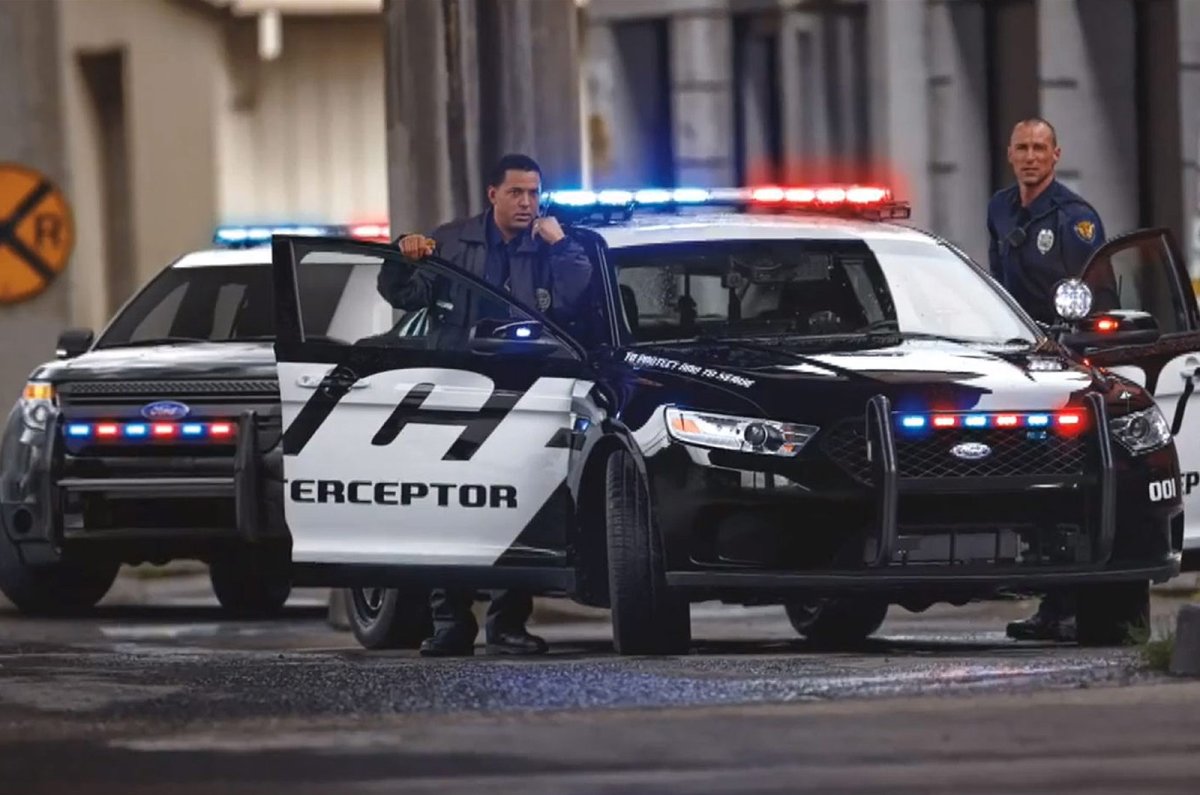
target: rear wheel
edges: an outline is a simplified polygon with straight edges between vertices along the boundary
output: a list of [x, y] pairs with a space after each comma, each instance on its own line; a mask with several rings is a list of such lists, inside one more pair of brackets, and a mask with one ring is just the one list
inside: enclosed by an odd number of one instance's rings
[[214, 593], [224, 609], [238, 616], [256, 617], [273, 615], [280, 611], [290, 595], [291, 587], [290, 559], [277, 551], [250, 547], [217, 557], [210, 562], [210, 579]]
[[360, 644], [366, 649], [418, 648], [422, 641], [434, 634], [428, 591], [416, 589], [352, 588], [345, 590], [346, 615], [353, 633]]
[[856, 597], [816, 598], [786, 604], [785, 609], [790, 622], [797, 632], [813, 642], [824, 645], [849, 645], [860, 643], [879, 629], [885, 619], [889, 605], [886, 601]]
[[119, 563], [115, 561], [90, 561], [86, 563], [61, 563], [44, 566], [24, 566], [15, 561], [6, 561], [0, 568], [0, 591], [23, 613], [35, 615], [58, 615], [82, 612], [95, 606], [109, 591], [119, 571]]
[[607, 462], [606, 483], [609, 584], [614, 643], [617, 653], [624, 655], [663, 655], [686, 654], [691, 643], [690, 606], [685, 596], [672, 590], [665, 581], [663, 556], [659, 536], [652, 524], [647, 489], [632, 457], [623, 450], [612, 455]]
[[1145, 633], [1149, 629], [1150, 606], [1149, 581], [1110, 583], [1081, 587], [1077, 594], [1076, 621], [1077, 642], [1084, 646], [1116, 646], [1136, 643], [1140, 633]]

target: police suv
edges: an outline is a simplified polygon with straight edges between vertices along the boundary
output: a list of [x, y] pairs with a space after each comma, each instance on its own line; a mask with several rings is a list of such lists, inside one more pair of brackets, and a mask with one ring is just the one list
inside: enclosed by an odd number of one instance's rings
[[[1196, 470], [1197, 446], [1172, 443], [1185, 418], [1200, 360], [1200, 312], [1173, 242], [1164, 230], [1139, 231], [1098, 249], [1084, 275], [1059, 285], [1060, 326], [1040, 327], [979, 266], [944, 240], [901, 224], [909, 209], [881, 187], [835, 187], [567, 192], [548, 195], [548, 210], [564, 219], [594, 261], [593, 306], [562, 325], [440, 260], [406, 261], [394, 246], [282, 235], [273, 239], [278, 374], [282, 408], [281, 467], [259, 488], [280, 495], [297, 583], [351, 587], [350, 617], [365, 646], [412, 645], [428, 587], [521, 588], [611, 608], [615, 646], [620, 653], [683, 653], [690, 645], [689, 604], [701, 600], [783, 605], [797, 632], [818, 641], [853, 641], [874, 633], [892, 603], [911, 609], [1064, 586], [1079, 591], [1078, 637], [1082, 644], [1119, 643], [1148, 613], [1148, 586], [1178, 574], [1185, 545], [1200, 545], [1200, 510], [1185, 516], [1181, 468]], [[378, 288], [381, 270], [391, 268], [436, 285], [429, 307], [406, 313], [391, 307]]]
[[273, 351], [273, 301], [269, 241], [273, 232], [378, 237], [379, 229], [291, 226], [218, 229], [214, 242], [221, 248], [187, 254], [168, 266], [127, 302], [97, 338], [90, 330], [67, 330], [58, 341], [58, 359], [37, 367], [8, 418], [0, 451], [0, 589], [24, 612], [53, 612], [90, 607], [107, 593], [121, 564], [192, 558], [208, 562], [215, 593], [224, 607], [239, 612], [269, 612], [281, 607], [290, 593], [289, 540], [285, 532], [261, 519], [267, 499], [259, 473], [266, 454], [277, 447], [280, 433], [280, 402]]

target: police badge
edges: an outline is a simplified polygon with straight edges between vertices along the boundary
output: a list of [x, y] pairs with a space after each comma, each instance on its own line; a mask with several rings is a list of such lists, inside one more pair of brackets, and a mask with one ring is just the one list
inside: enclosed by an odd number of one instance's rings
[[1039, 231], [1036, 241], [1037, 248], [1041, 254], [1045, 254], [1053, 247], [1055, 239], [1053, 230], [1049, 229], [1043, 229]]
[[551, 305], [551, 296], [549, 291], [543, 288], [537, 288], [535, 291], [536, 303], [539, 310], [545, 312]]

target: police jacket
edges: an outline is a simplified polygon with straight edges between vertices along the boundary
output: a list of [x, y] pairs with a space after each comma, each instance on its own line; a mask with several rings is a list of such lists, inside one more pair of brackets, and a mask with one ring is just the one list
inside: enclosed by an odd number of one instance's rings
[[[492, 263], [499, 254], [494, 246], [503, 246], [507, 249], [508, 275], [504, 283], [498, 283], [489, 272], [489, 229], [491, 209], [481, 214], [442, 225], [430, 235], [436, 243], [435, 255], [500, 288], [505, 288], [519, 301], [544, 313], [553, 321], [565, 325], [585, 306], [592, 273], [592, 264], [581, 245], [568, 237], [551, 245], [527, 231], [508, 244], [498, 241], [491, 243]], [[378, 291], [398, 309], [413, 310], [431, 306], [434, 301], [444, 298], [442, 288], [426, 274], [385, 265], [381, 270], [378, 279]]]
[[1018, 185], [996, 192], [989, 203], [987, 217], [989, 236], [989, 262], [991, 273], [1034, 319], [1047, 323], [1055, 323], [1054, 288], [1061, 280], [1079, 276], [1093, 251], [1105, 242], [1105, 232], [1098, 214], [1089, 203], [1054, 179], [1047, 188], [1027, 207], [1022, 207]]

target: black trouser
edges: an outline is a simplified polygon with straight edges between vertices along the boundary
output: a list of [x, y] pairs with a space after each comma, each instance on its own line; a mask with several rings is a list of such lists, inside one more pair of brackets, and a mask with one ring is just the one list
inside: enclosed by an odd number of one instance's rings
[[[461, 633], [473, 642], [478, 630], [478, 625], [471, 609], [475, 595], [473, 590], [434, 589], [431, 593], [430, 602], [433, 617], [435, 634], [440, 635], [446, 632]], [[533, 607], [532, 595], [522, 591], [505, 590], [490, 592], [490, 601], [486, 621], [486, 637], [489, 642], [499, 634], [523, 632]]]
[[1076, 611], [1076, 594], [1073, 589], [1063, 588], [1047, 591], [1038, 609], [1038, 613], [1050, 618], [1060, 620], [1073, 617]]

